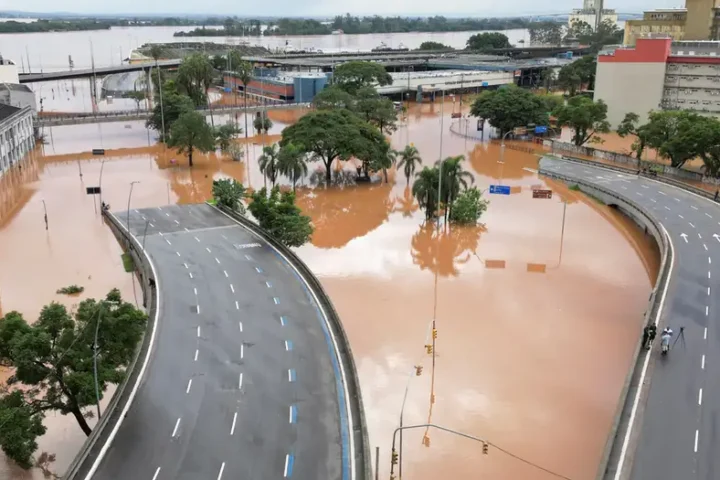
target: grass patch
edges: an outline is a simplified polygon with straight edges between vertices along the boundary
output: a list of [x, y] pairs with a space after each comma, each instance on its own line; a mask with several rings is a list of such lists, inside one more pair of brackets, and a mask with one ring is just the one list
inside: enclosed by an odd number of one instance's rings
[[133, 260], [130, 254], [124, 252], [121, 256], [123, 263], [124, 268], [126, 272], [133, 272], [135, 269]]
[[207, 203], [214, 206], [217, 206], [217, 200], [214, 198], [213, 198], [209, 200], [208, 199]]
[[84, 287], [76, 285], [75, 286], [74, 284], [69, 286], [61, 288], [56, 291], [57, 294], [74, 295], [78, 295], [84, 291]]
[[574, 191], [581, 191], [581, 189], [579, 185], [578, 184], [574, 184], [569, 187], [569, 190]]

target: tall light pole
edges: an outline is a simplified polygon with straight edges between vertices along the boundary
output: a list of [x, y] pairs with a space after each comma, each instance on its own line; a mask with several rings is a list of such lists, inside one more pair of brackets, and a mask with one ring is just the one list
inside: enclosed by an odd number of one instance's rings
[[49, 228], [48, 223], [48, 217], [47, 212], [46, 203], [44, 199], [42, 199], [43, 206], [44, 210], [44, 220], [46, 228], [46, 232]]
[[104, 158], [101, 162], [101, 167], [99, 175], [99, 187], [100, 191], [99, 194], [101, 205], [101, 209], [103, 204], [102, 197], [102, 179], [105, 160]]
[[[504, 169], [504, 158], [505, 142], [505, 138], [511, 133], [513, 133], [513, 130], [510, 130], [504, 134], [501, 139], [500, 150], [500, 158], [498, 162], [499, 163], [503, 166]], [[501, 173], [500, 184], [501, 186], [502, 184], [502, 175]]]
[[101, 302], [98, 307], [98, 314], [96, 324], [95, 334], [93, 347], [94, 353], [94, 378], [96, 398], [96, 402], [98, 422], [101, 416], [99, 390], [99, 386], [97, 372], [97, 360], [99, 347], [98, 342], [99, 327], [102, 319], [102, 315], [103, 309]]
[[[445, 92], [443, 89], [442, 101], [441, 105], [440, 126], [439, 158], [439, 171], [438, 175], [439, 180], [438, 191], [438, 203], [437, 208], [440, 209], [442, 186], [442, 181], [443, 159], [442, 157], [443, 153], [443, 147], [444, 113], [444, 102]], [[440, 218], [438, 215], [437, 220], [437, 226], [438, 234], [439, 236], [440, 222]]]
[[[139, 183], [141, 182], [139, 181], [134, 181], [130, 182], [130, 189], [128, 197], [127, 212], [127, 225], [128, 233], [130, 233], [130, 226], [129, 222], [130, 218], [130, 207], [131, 197], [133, 190], [134, 184]], [[129, 244], [129, 239], [128, 242]]]

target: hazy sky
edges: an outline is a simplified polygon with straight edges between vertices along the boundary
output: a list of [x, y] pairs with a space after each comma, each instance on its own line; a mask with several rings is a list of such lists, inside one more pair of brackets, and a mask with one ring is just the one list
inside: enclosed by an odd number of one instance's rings
[[[447, 16], [465, 15], [472, 16], [492, 16], [563, 12], [582, 6], [582, 0], [560, 0], [539, 2], [535, 0], [444, 0], [440, 3], [436, 0], [276, 0], [261, 3], [256, 0], [115, 0], [33, 0], [0, 0], [0, 10], [16, 10], [46, 12], [60, 11], [78, 13], [176, 13], [251, 16], [255, 15], [290, 16], [320, 16], [340, 14], [348, 12], [352, 14], [407, 15], [441, 14]], [[606, 0], [605, 8], [614, 8], [621, 12], [639, 12], [646, 9], [680, 7], [685, 3], [681, 0]]]

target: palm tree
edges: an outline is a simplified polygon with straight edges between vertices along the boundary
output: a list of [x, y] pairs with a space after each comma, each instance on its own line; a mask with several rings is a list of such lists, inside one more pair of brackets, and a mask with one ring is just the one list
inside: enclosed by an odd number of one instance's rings
[[415, 173], [417, 166], [423, 162], [416, 147], [412, 144], [407, 146], [399, 153], [400, 159], [397, 165], [399, 168], [403, 168], [408, 184], [410, 183], [410, 179]]
[[438, 171], [437, 167], [432, 168], [428, 167], [424, 167], [422, 171], [416, 173], [416, 178], [412, 188], [413, 196], [417, 199], [419, 206], [425, 210], [426, 219], [430, 219], [434, 217], [437, 207], [438, 185]]
[[397, 157], [399, 152], [391, 148], [387, 148], [389, 149], [383, 153], [383, 157], [381, 160], [381, 162], [384, 178], [385, 183], [388, 183], [387, 169], [395, 165], [397, 161]]
[[160, 98], [161, 119], [162, 129], [162, 135], [163, 141], [165, 141], [166, 131], [165, 129], [164, 118], [163, 100], [162, 93], [162, 83], [158, 61], [161, 57], [163, 53], [163, 50], [161, 46], [157, 44], [153, 44], [150, 48], [150, 55], [155, 61], [155, 66], [157, 71], [159, 92]]
[[245, 137], [247, 141], [248, 135], [247, 110], [247, 85], [251, 82], [252, 78], [253, 69], [252, 64], [246, 61], [240, 61], [234, 68], [234, 72], [235, 76], [243, 85], [243, 90], [245, 117]]
[[308, 173], [307, 161], [305, 153], [298, 147], [292, 143], [288, 143], [280, 149], [277, 168], [280, 173], [287, 176], [292, 180], [293, 192], [296, 190], [296, 183], [299, 178], [307, 175]]
[[277, 179], [279, 150], [277, 144], [272, 144], [272, 145], [263, 147], [263, 154], [258, 159], [258, 163], [262, 174], [263, 172], [264, 177], [270, 180], [273, 188]]
[[446, 206], [445, 217], [447, 218], [452, 209], [452, 204], [462, 190], [466, 190], [468, 186], [474, 183], [474, 178], [472, 174], [464, 169], [462, 164], [465, 160], [464, 154], [453, 157], [448, 157], [442, 161], [443, 180], [442, 181], [442, 201]]

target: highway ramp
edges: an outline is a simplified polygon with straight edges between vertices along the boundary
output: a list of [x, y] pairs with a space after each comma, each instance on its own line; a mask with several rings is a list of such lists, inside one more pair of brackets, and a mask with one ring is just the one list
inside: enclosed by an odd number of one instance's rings
[[184, 205], [118, 212], [114, 216], [126, 225], [129, 217], [130, 231], [143, 243], [157, 271], [160, 309], [157, 336], [148, 370], [131, 408], [92, 478], [97, 480], [298, 479], [350, 479], [347, 412], [342, 400], [344, 393], [324, 318], [309, 291], [291, 266], [266, 243], [209, 205]]
[[[660, 324], [672, 326], [677, 340], [667, 358], [660, 357], [657, 341], [652, 353], [650, 385], [646, 405], [641, 405], [633, 427], [640, 430], [639, 441], [634, 452], [628, 451], [628, 476], [616, 477], [640, 480], [716, 480], [720, 478], [720, 438], [718, 434], [720, 409], [720, 289], [720, 204], [673, 186], [648, 178], [594, 166], [545, 157], [541, 161], [541, 170], [553, 172], [599, 186], [631, 199], [660, 222], [667, 230], [674, 249], [675, 259]], [[680, 327], [684, 327], [684, 338], [679, 337]]]

